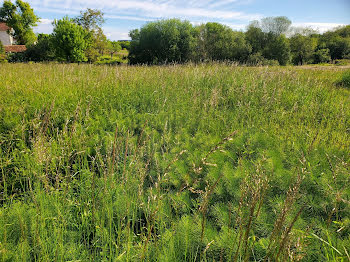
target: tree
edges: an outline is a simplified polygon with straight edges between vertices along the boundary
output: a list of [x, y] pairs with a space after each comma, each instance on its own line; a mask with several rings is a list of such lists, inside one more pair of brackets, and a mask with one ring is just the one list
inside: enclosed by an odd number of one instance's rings
[[93, 9], [87, 8], [86, 11], [81, 11], [79, 16], [75, 18], [73, 18], [73, 21], [84, 28], [85, 30], [90, 31], [96, 31], [101, 28], [105, 21], [103, 12], [97, 9]]
[[257, 26], [258, 21], [254, 21], [252, 22], [251, 22], [245, 34], [246, 39], [249, 44], [250, 44], [252, 48], [252, 52], [255, 53], [262, 52], [262, 51], [266, 45], [267, 41], [267, 39], [266, 35], [262, 30], [262, 29]]
[[205, 52], [202, 56], [210, 60], [226, 60], [230, 59], [231, 55], [230, 53], [231, 49], [231, 37], [230, 35], [232, 30], [227, 26], [218, 23], [212, 22], [208, 22], [200, 28], [200, 40], [203, 41], [204, 52]]
[[252, 54], [260, 54], [256, 56], [251, 56], [249, 59], [253, 61], [258, 59], [261, 60], [261, 54], [265, 59], [272, 60], [276, 60], [281, 65], [285, 65], [289, 62], [290, 58], [290, 48], [288, 39], [285, 37], [285, 33], [290, 29], [291, 21], [286, 17], [269, 17], [261, 19], [260, 21], [254, 21], [250, 23], [246, 32], [246, 37], [247, 41], [252, 47]]
[[321, 49], [317, 49], [313, 55], [313, 62], [316, 63], [326, 63], [330, 62], [331, 58], [330, 54], [330, 50], [327, 48], [319, 48]]
[[331, 59], [334, 60], [338, 59], [342, 59], [349, 54], [350, 54], [350, 37], [344, 38], [340, 36], [334, 36], [327, 42], [327, 46], [330, 51]]
[[85, 53], [89, 61], [95, 61], [99, 55], [103, 54], [108, 47], [108, 43], [107, 38], [103, 32], [101, 27], [105, 21], [103, 12], [97, 9], [92, 9], [88, 8], [84, 11], [81, 11], [79, 16], [72, 19], [77, 24], [83, 27], [89, 34], [91, 38], [91, 43], [92, 43]]
[[195, 30], [190, 22], [177, 19], [169, 19], [167, 20], [162, 20], [148, 23], [139, 30], [132, 30], [129, 34], [132, 39], [130, 48], [129, 59], [130, 63], [138, 63], [155, 64], [173, 62], [184, 62], [192, 59], [195, 47]]
[[312, 37], [305, 36], [300, 34], [296, 34], [290, 38], [290, 43], [292, 55], [292, 60], [294, 64], [298, 65], [302, 65], [310, 61], [310, 59], [311, 59], [317, 43], [315, 41]]
[[130, 41], [118, 41], [118, 42], [120, 45], [122, 49], [130, 50]]
[[291, 21], [286, 17], [284, 16], [280, 16], [278, 17], [268, 17], [261, 19], [260, 23], [259, 24], [263, 32], [267, 33], [271, 33], [277, 35], [285, 34], [287, 32], [291, 25]]
[[67, 61], [71, 62], [75, 62], [88, 61], [85, 53], [91, 44], [91, 38], [88, 32], [81, 26], [74, 23], [73, 20], [66, 17], [62, 18], [64, 19], [54, 21], [53, 37], [53, 42], [57, 58]]
[[274, 35], [276, 34], [269, 33], [267, 43], [264, 49], [263, 48], [263, 53], [264, 57], [270, 60], [277, 60], [280, 65], [285, 65], [289, 62], [290, 58], [290, 48], [289, 43], [287, 39], [283, 34], [279, 35]]
[[334, 32], [334, 34], [338, 35], [344, 38], [350, 37], [350, 25], [346, 25], [348, 26], [343, 26], [337, 27], [337, 28]]
[[52, 35], [44, 34], [39, 34], [37, 38], [37, 43], [29, 46], [25, 52], [26, 59], [30, 61], [51, 61], [55, 59], [55, 51], [54, 46], [53, 39]]
[[38, 25], [36, 24], [39, 20], [39, 17], [35, 15], [33, 10], [28, 3], [20, 0], [17, 0], [14, 5], [11, 1], [5, 0], [2, 7], [0, 9], [0, 21], [6, 23], [9, 27], [13, 28], [13, 36], [17, 43], [25, 45], [34, 43], [36, 41], [36, 37], [31, 27]]
[[108, 41], [108, 49], [110, 53], [111, 57], [112, 58], [114, 54], [120, 51], [121, 50], [121, 46], [119, 42], [115, 41]]
[[202, 59], [217, 60], [230, 60], [242, 62], [246, 61], [248, 56], [251, 51], [251, 47], [247, 43], [245, 39], [244, 33], [240, 32], [234, 31], [227, 26], [217, 23], [210, 22], [199, 27], [198, 46], [198, 54]]

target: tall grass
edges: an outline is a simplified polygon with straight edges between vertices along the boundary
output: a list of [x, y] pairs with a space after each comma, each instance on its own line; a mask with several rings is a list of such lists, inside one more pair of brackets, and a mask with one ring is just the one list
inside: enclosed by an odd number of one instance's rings
[[342, 76], [344, 69], [329, 67], [304, 69], [292, 67], [241, 67], [220, 64], [155, 67], [116, 67], [85, 65], [34, 64], [4, 64], [0, 71], [0, 259], [6, 261], [348, 261], [350, 251], [350, 189], [349, 185], [350, 133], [350, 90], [336, 85], [336, 80]]

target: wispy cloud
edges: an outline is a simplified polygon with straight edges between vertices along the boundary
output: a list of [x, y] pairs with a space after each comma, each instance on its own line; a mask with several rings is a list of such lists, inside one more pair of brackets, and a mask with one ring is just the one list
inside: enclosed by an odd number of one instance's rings
[[320, 32], [321, 33], [328, 31], [340, 26], [344, 26], [346, 24], [336, 23], [331, 23], [313, 22], [296, 22], [298, 23], [293, 23], [293, 26], [296, 27], [304, 27], [311, 28]]
[[103, 0], [98, 1], [92, 0], [67, 0], [65, 1], [49, 0], [40, 1], [36, 0], [30, 0], [31, 5], [36, 9], [42, 11], [62, 12], [77, 13], [85, 7], [102, 9], [107, 15], [112, 16], [117, 14], [121, 16], [125, 15], [127, 17], [132, 18], [140, 17], [157, 19], [158, 18], [179, 17], [190, 20], [194, 18], [220, 19], [223, 20], [253, 20], [261, 17], [261, 14], [240, 12], [236, 10], [231, 10], [216, 8], [214, 9], [209, 7], [212, 6], [219, 7], [231, 2], [243, 1], [241, 0], [198, 1], [197, 4], [187, 1], [182, 0], [178, 1], [151, 0], [147, 1], [135, 0], [121, 0], [117, 1]]
[[116, 29], [112, 27], [105, 27], [104, 29], [105, 35], [106, 33], [107, 38], [114, 40], [124, 40], [129, 39], [128, 32], [126, 32], [123, 30]]
[[[137, 21], [144, 22], [173, 17], [184, 19], [191, 21], [200, 21], [204, 23], [208, 21], [217, 21], [228, 24], [234, 29], [243, 28], [241, 24], [246, 23], [251, 20], [258, 19], [262, 17], [259, 13], [248, 13], [236, 10], [233, 8], [226, 8], [229, 3], [245, 3], [253, 0], [204, 0], [200, 1], [196, 0], [121, 0], [114, 1], [108, 0], [39, 0], [28, 0], [32, 7], [37, 11], [41, 13], [46, 13], [72, 16], [78, 15], [80, 11], [89, 8], [100, 9], [105, 13], [105, 17], [109, 20]], [[122, 31], [121, 28], [108, 28], [104, 27], [106, 34], [112, 39], [128, 39], [128, 30]], [[35, 32], [40, 32], [49, 33], [52, 29], [51, 22], [44, 18], [35, 29]], [[234, 26], [236, 21], [239, 26]]]
[[49, 19], [40, 19], [40, 22], [38, 22], [36, 27], [34, 27], [34, 32], [39, 33], [43, 33], [47, 34], [51, 33], [53, 29], [53, 25], [52, 24], [53, 20]]

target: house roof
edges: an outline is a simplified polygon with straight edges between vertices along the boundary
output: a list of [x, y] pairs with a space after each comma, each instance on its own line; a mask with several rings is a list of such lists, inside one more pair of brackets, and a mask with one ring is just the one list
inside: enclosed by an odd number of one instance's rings
[[26, 46], [24, 45], [6, 45], [4, 46], [5, 52], [14, 52], [12, 53], [22, 52], [26, 51]]
[[0, 31], [6, 31], [10, 29], [11, 28], [7, 26], [6, 23], [0, 22]]

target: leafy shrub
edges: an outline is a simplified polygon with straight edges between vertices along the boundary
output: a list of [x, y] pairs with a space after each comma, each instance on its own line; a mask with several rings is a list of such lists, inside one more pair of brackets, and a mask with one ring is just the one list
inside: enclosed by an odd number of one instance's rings
[[350, 60], [344, 59], [338, 59], [340, 60], [335, 60], [335, 62], [334, 62], [336, 66], [345, 66], [350, 64]]
[[350, 70], [346, 71], [342, 74], [342, 75], [341, 79], [337, 82], [338, 85], [343, 87], [350, 88]]
[[29, 46], [28, 47], [25, 53], [26, 59], [29, 61], [50, 61], [54, 60], [55, 56], [55, 51], [53, 46], [52, 39], [51, 35], [43, 34], [39, 34], [38, 37], [37, 43]]
[[5, 53], [4, 48], [1, 42], [0, 43], [0, 63], [2, 63], [7, 62]]
[[280, 63], [276, 60], [272, 60], [266, 59], [259, 51], [258, 53], [252, 54], [248, 57], [247, 61], [247, 65], [254, 66], [278, 66], [279, 64]]
[[27, 58], [24, 52], [20, 52], [18, 53], [10, 53], [7, 55], [7, 59], [8, 61], [13, 63], [18, 62], [26, 62], [27, 60]]
[[324, 49], [320, 49], [316, 51], [315, 50], [314, 57], [314, 63], [326, 63], [330, 62], [331, 58], [329, 49], [327, 48], [322, 48]]
[[115, 57], [111, 58], [110, 56], [100, 56], [102, 57], [98, 57], [97, 61], [94, 63], [98, 65], [104, 65], [102, 64], [109, 65], [118, 65], [126, 62], [124, 61], [119, 57]]

